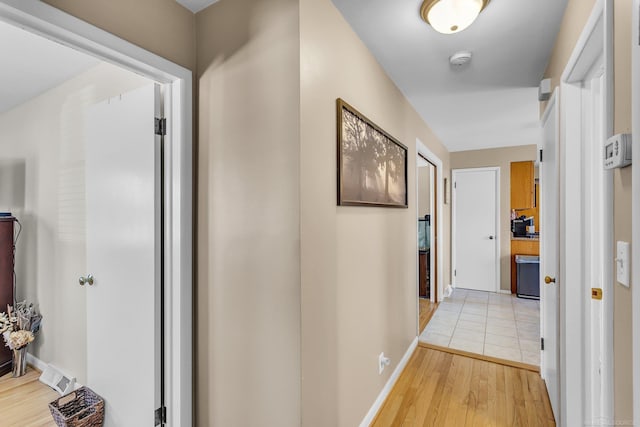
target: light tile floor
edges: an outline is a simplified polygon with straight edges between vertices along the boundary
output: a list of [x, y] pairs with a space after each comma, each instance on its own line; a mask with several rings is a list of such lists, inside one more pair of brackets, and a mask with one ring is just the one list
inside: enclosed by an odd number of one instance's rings
[[539, 301], [518, 298], [514, 295], [459, 289], [455, 289], [451, 296], [442, 302], [420, 337], [420, 341], [436, 345], [539, 366], [540, 362], [540, 338]]

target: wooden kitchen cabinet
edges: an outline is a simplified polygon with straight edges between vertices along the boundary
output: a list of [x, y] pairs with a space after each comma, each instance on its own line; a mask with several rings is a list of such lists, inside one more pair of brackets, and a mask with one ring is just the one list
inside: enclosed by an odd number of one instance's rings
[[510, 179], [510, 185], [511, 209], [530, 209], [535, 207], [535, 180], [534, 161], [523, 161], [521, 162], [512, 162], [510, 169], [511, 176]]
[[512, 294], [516, 294], [517, 278], [517, 273], [515, 259], [515, 255], [534, 255], [539, 256], [540, 252], [538, 239], [512, 239], [511, 244], [511, 290]]

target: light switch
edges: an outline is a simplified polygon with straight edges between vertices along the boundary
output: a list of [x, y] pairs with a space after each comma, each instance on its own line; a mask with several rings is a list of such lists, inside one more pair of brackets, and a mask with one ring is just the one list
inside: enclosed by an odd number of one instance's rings
[[626, 242], [619, 241], [617, 242], [616, 263], [617, 281], [622, 285], [629, 287], [630, 285], [630, 271], [631, 267], [630, 262], [631, 257], [630, 254], [630, 243]]

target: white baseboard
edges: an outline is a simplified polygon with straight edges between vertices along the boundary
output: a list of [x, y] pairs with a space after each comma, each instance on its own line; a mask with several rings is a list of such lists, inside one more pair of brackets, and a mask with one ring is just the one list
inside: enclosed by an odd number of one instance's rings
[[372, 422], [384, 403], [403, 370], [406, 366], [411, 356], [417, 347], [418, 343], [418, 336], [412, 342], [393, 372], [372, 406], [360, 424], [360, 427], [369, 427]]
[[511, 295], [511, 291], [509, 290], [504, 290], [500, 289], [498, 292], [498, 293], [503, 294], [507, 294]]
[[41, 371], [42, 372], [47, 368], [47, 364], [30, 353], [27, 353], [27, 363], [32, 366]]

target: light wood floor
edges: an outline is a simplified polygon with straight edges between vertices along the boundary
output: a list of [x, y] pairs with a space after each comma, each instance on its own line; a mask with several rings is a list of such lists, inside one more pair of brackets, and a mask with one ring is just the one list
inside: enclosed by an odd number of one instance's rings
[[419, 320], [419, 325], [420, 329], [419, 333], [422, 333], [429, 321], [434, 314], [438, 306], [438, 303], [433, 303], [428, 299], [419, 298], [419, 309], [420, 313]]
[[26, 375], [19, 378], [12, 378], [10, 374], [0, 377], [0, 426], [5, 427], [56, 427], [48, 408], [48, 404], [59, 397], [58, 393], [38, 381], [40, 372], [29, 367]]
[[545, 386], [538, 373], [494, 363], [420, 347], [418, 347], [372, 425], [379, 427], [402, 426], [447, 426], [458, 427], [469, 426], [522, 427], [529, 426], [534, 427], [555, 426]]

